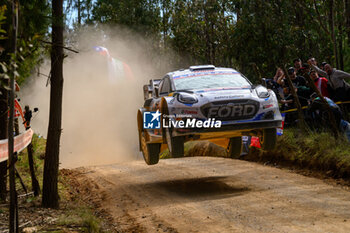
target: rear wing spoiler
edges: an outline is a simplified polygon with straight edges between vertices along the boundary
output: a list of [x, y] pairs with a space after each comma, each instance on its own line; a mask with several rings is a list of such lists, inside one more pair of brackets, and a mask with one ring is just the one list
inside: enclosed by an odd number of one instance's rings
[[153, 96], [155, 96], [155, 88], [158, 88], [159, 86], [160, 81], [161, 83], [161, 79], [151, 79], [150, 81], [149, 79], [149, 84], [144, 85], [143, 88], [144, 96], [144, 100], [151, 98]]

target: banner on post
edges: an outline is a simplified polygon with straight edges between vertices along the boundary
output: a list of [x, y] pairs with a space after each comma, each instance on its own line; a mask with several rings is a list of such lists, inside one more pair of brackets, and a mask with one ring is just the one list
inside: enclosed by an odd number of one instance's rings
[[[18, 153], [25, 149], [31, 142], [33, 134], [33, 130], [32, 129], [28, 129], [23, 133], [19, 135], [14, 137], [14, 152], [16, 152]], [[3, 139], [5, 140], [0, 140], [0, 162], [6, 161], [8, 158], [8, 139]]]

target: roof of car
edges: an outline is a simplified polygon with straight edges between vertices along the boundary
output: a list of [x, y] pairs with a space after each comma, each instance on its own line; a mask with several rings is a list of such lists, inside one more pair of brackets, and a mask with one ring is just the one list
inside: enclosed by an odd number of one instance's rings
[[167, 75], [174, 78], [175, 77], [183, 76], [194, 73], [198, 73], [215, 72], [223, 72], [227, 71], [231, 72], [240, 73], [234, 69], [230, 68], [216, 67], [212, 65], [205, 65], [203, 66], [192, 66], [187, 69], [181, 69], [176, 71], [170, 72]]

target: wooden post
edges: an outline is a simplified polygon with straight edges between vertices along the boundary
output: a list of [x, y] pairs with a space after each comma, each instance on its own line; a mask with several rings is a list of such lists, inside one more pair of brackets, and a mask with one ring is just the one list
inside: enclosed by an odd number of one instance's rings
[[[34, 193], [34, 196], [39, 196], [40, 192], [40, 186], [35, 174], [34, 162], [33, 155], [33, 149], [32, 142], [28, 145], [27, 149], [28, 155], [28, 161], [30, 169], [30, 172], [32, 184], [32, 189]], [[27, 104], [25, 107], [25, 113], [26, 127], [27, 125], [26, 130], [30, 129], [30, 125], [32, 116], [32, 112]]]
[[19, 173], [17, 169], [15, 167], [15, 173], [20, 182], [22, 187], [26, 194], [28, 193], [27, 190], [27, 189]]
[[18, 4], [17, 0], [12, 0], [12, 21], [13, 25], [12, 32], [12, 41], [13, 45], [12, 46], [14, 58], [11, 62], [11, 68], [13, 69], [13, 73], [10, 77], [10, 85], [9, 106], [10, 112], [9, 110], [8, 132], [8, 136], [9, 170], [10, 196], [10, 202], [9, 231], [10, 233], [19, 232], [18, 225], [18, 213], [17, 196], [15, 180], [15, 162], [16, 160], [14, 150], [14, 110], [15, 90], [16, 68], [16, 64], [15, 66], [16, 60], [17, 43], [18, 15]]
[[287, 70], [284, 65], [280, 66], [282, 67], [283, 71], [285, 74], [286, 79], [290, 88], [290, 90], [294, 98], [295, 104], [297, 108], [298, 116], [298, 124], [301, 129], [305, 131], [306, 131], [307, 128], [306, 123], [304, 118], [304, 114], [303, 114], [301, 105], [297, 94], [295, 90], [294, 86], [288, 73]]

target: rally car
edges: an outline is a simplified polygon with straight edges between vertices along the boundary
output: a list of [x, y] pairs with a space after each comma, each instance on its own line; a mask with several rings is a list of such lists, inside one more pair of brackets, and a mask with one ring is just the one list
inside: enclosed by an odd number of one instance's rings
[[212, 65], [205, 65], [201, 66], [193, 66], [166, 74], [162, 79], [152, 79], [149, 84], [143, 86], [144, 96], [144, 106], [138, 110], [137, 115], [140, 151], [142, 151], [145, 161], [149, 165], [158, 163], [160, 152], [167, 148], [172, 157], [184, 157], [184, 143], [191, 140], [208, 140], [225, 147], [232, 158], [238, 157], [242, 151], [242, 136], [258, 136], [263, 150], [270, 150], [274, 148], [276, 143], [276, 129], [282, 125], [282, 118], [280, 113], [277, 99], [274, 92], [260, 85], [255, 86], [244, 76], [236, 70], [229, 68], [219, 68]]

